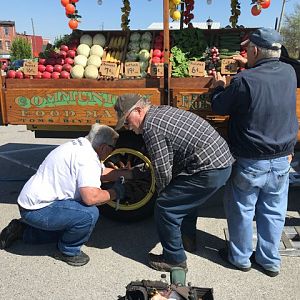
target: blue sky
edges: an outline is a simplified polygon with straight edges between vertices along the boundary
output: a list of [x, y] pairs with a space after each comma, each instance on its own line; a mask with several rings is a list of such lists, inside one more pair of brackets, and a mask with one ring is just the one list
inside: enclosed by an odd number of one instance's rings
[[[0, 20], [6, 20], [15, 21], [17, 32], [22, 33], [32, 34], [31, 17], [34, 23], [35, 34], [54, 40], [54, 38], [71, 32], [68, 26], [68, 21], [64, 9], [59, 0], [1, 0]], [[96, 0], [79, 0], [77, 7], [82, 18], [78, 29], [86, 30], [99, 30], [103, 27], [105, 30], [112, 29], [120, 29], [120, 23], [122, 0], [103, 0], [103, 5], [98, 5]], [[131, 6], [132, 10], [130, 16], [132, 29], [145, 29], [153, 22], [162, 22], [163, 15], [162, 10], [162, 0], [131, 0]], [[260, 15], [256, 17], [252, 16], [250, 12], [251, 8], [251, 0], [240, 0], [241, 4], [241, 14], [238, 24], [247, 27], [270, 27], [274, 28], [275, 21], [280, 15], [282, 0], [271, 0], [271, 4], [269, 8], [262, 11]], [[206, 0], [195, 0], [194, 21], [199, 22], [206, 21], [209, 17], [215, 21], [220, 22], [222, 27], [229, 25], [230, 9], [230, 0], [212, 0], [212, 4], [208, 5]], [[287, 0], [285, 9], [285, 13], [289, 14], [294, 11], [294, 5], [300, 2], [299, 0]]]

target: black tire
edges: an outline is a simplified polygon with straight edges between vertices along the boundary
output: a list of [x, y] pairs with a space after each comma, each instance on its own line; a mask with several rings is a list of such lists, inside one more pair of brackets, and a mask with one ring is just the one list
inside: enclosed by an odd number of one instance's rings
[[[154, 206], [156, 197], [154, 176], [154, 172], [152, 166], [150, 166], [151, 172], [151, 176], [149, 186], [149, 190], [146, 196], [134, 200], [132, 199], [129, 200], [130, 205], [120, 205], [119, 211], [115, 209], [115, 204], [106, 204], [99, 207], [101, 213], [105, 216], [109, 218], [117, 221], [130, 222], [139, 221], [144, 219], [153, 215]], [[130, 156], [130, 160], [133, 162], [132, 166], [133, 166], [141, 162], [141, 156], [144, 157], [147, 161], [151, 165], [146, 153], [144, 143], [140, 135], [136, 135], [129, 131], [123, 131], [119, 132], [120, 136], [117, 144], [117, 148], [112, 154], [109, 159], [114, 162], [114, 163], [120, 159], [118, 152], [122, 151], [122, 154]], [[140, 156], [135, 156], [134, 152]], [[142, 161], [146, 162], [143, 158]]]

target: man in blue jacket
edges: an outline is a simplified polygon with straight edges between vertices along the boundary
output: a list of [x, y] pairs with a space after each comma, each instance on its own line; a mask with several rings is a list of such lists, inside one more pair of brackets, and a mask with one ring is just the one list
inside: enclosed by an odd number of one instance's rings
[[[266, 275], [273, 277], [279, 274], [281, 261], [278, 249], [286, 215], [288, 195], [290, 162], [297, 139], [298, 125], [296, 113], [296, 77], [294, 69], [289, 65], [279, 61], [282, 39], [278, 32], [271, 29], [261, 28], [254, 31], [244, 43], [247, 47], [248, 68], [234, 76], [229, 85], [225, 87], [225, 78], [218, 74], [215, 79], [215, 89], [212, 95], [212, 109], [215, 113], [230, 116], [228, 132], [231, 151], [236, 159], [225, 194], [225, 207], [230, 238], [227, 248], [218, 250], [222, 258], [242, 271], [249, 271], [253, 260], [260, 266]], [[252, 238], [252, 223], [256, 215], [257, 241], [255, 255], [253, 255]]]

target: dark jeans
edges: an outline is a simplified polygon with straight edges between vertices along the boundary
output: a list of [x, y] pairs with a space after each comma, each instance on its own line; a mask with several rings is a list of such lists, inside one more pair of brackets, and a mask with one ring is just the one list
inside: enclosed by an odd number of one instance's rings
[[161, 193], [156, 200], [155, 211], [155, 220], [159, 237], [163, 248], [163, 255], [167, 262], [179, 263], [187, 259], [183, 248], [181, 235], [182, 233], [193, 238], [196, 236], [196, 225], [198, 212], [197, 209], [202, 204], [220, 188], [225, 184], [231, 173], [231, 167], [202, 171], [190, 176], [185, 176], [181, 175], [174, 178], [166, 188]]
[[23, 235], [24, 242], [34, 244], [39, 244], [57, 242], [58, 248], [61, 252], [67, 255], [74, 256], [79, 254], [81, 246], [86, 242], [87, 242], [94, 228], [99, 216], [99, 209], [95, 206], [88, 206], [78, 201], [71, 199], [65, 200], [55, 201], [47, 207], [35, 210], [20, 210], [20, 212], [22, 219], [27, 225]]

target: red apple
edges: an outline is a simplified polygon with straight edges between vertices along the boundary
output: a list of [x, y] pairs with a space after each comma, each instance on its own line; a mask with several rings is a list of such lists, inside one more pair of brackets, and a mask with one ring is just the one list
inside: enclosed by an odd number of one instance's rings
[[65, 51], [60, 51], [59, 53], [59, 57], [64, 59], [65, 57], [66, 59], [67, 53], [66, 51]]
[[59, 72], [59, 74], [62, 70], [62, 65], [55, 65], [53, 69], [54, 72]]
[[152, 63], [160, 63], [160, 57], [155, 56], [153, 57], [152, 58]]
[[77, 53], [73, 50], [68, 50], [67, 53], [67, 57], [74, 58], [76, 54]]
[[51, 73], [46, 71], [42, 73], [42, 78], [46, 79], [50, 79], [51, 77]]
[[44, 58], [39, 58], [38, 63], [39, 65], [43, 65], [46, 64], [46, 59]]
[[153, 52], [153, 56], [159, 57], [160, 59], [162, 52], [161, 54], [161, 50], [159, 49], [155, 49]]
[[63, 70], [69, 72], [71, 71], [72, 67], [70, 64], [64, 64], [62, 67]]
[[48, 58], [45, 63], [47, 65], [55, 65], [56, 63], [56, 59], [54, 58]]
[[53, 71], [53, 66], [51, 65], [46, 65], [45, 71], [49, 72], [50, 73], [54, 72]]
[[61, 45], [60, 48], [61, 51], [63, 51], [67, 52], [69, 49], [67, 45]]
[[30, 79], [32, 77], [28, 74], [24, 74], [24, 79]]
[[62, 71], [60, 74], [60, 78], [67, 79], [71, 78], [70, 77], [70, 73], [66, 71]]
[[16, 71], [12, 70], [9, 70], [7, 73], [7, 77], [10, 78], [15, 78], [16, 76]]
[[33, 78], [38, 79], [42, 78], [42, 72], [38, 71], [38, 73], [37, 74], [33, 76]]
[[66, 63], [64, 64], [68, 64], [73, 65], [74, 61], [72, 58], [68, 57], [67, 57], [64, 62]]
[[46, 66], [44, 65], [38, 65], [38, 71], [40, 72], [44, 72], [46, 68]]
[[73, 43], [69, 45], [69, 50], [73, 50], [76, 51], [77, 49], [77, 44]]
[[22, 71], [16, 71], [15, 76], [15, 78], [22, 79], [24, 78], [24, 75]]
[[60, 72], [54, 72], [51, 74], [51, 78], [55, 79], [59, 79], [60, 77]]
[[161, 57], [160, 62], [163, 63], [164, 63], [164, 57]]

